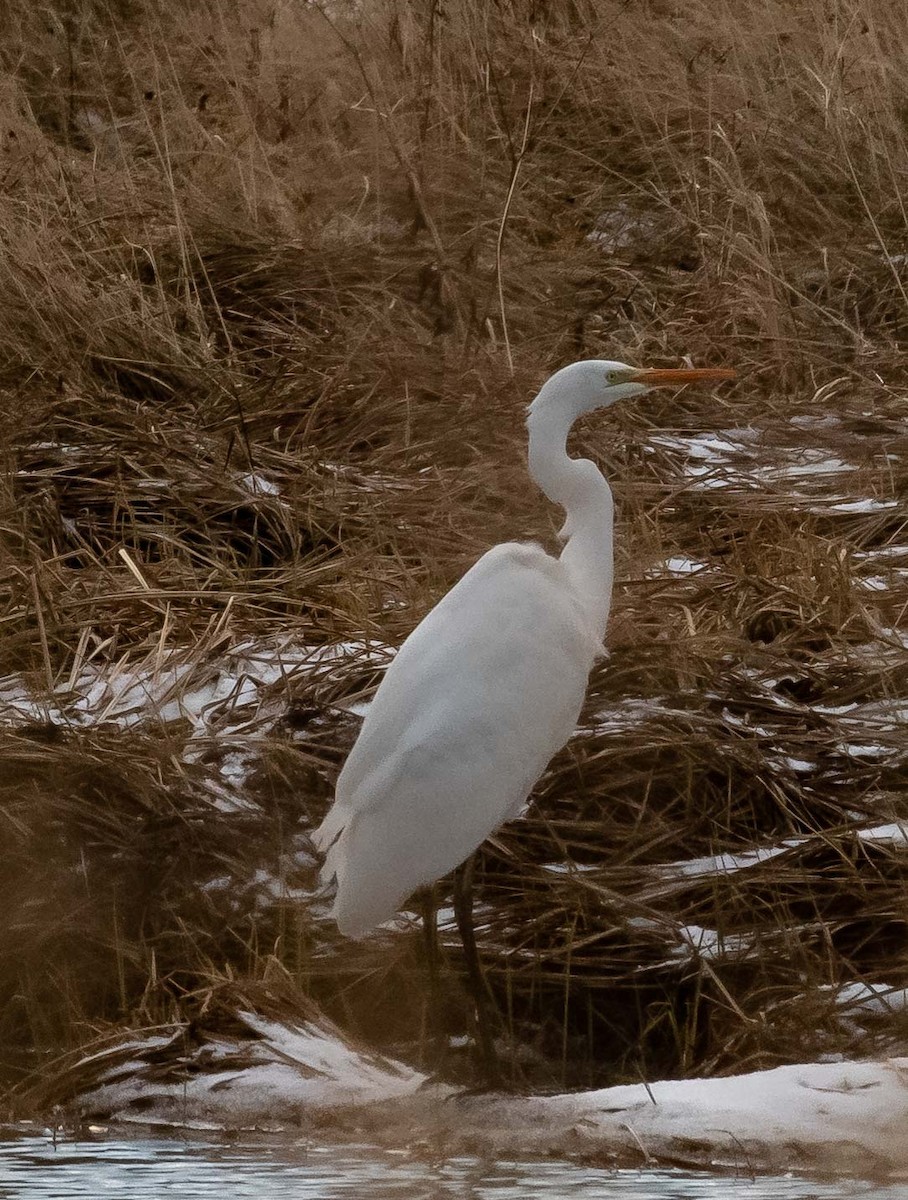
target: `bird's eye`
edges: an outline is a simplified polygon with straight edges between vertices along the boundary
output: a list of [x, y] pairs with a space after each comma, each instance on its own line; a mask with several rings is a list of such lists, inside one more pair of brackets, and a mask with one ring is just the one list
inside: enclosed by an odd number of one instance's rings
[[615, 384], [619, 381], [619, 377], [617, 371], [607, 371], [606, 374], [606, 382], [609, 384]]

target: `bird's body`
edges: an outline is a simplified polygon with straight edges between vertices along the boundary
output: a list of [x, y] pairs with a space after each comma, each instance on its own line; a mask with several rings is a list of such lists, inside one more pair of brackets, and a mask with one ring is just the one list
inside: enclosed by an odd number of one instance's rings
[[[603, 644], [565, 583], [563, 565], [537, 546], [506, 543], [486, 553], [408, 636], [389, 668], [339, 778], [336, 803], [319, 834], [328, 842], [339, 833], [328, 853], [324, 873], [337, 875], [338, 891], [334, 914], [341, 932], [355, 937], [392, 915], [407, 896], [456, 867], [500, 824], [517, 815], [549, 760], [571, 735], [582, 704], [589, 671]], [[486, 621], [494, 621], [495, 639], [489, 639]]]
[[314, 837], [317, 846], [327, 851], [323, 875], [338, 879], [334, 915], [342, 933], [357, 937], [390, 916], [416, 888], [431, 883], [458, 865], [498, 826], [519, 813], [550, 759], [570, 738], [581, 709], [591, 668], [602, 649], [612, 584], [612, 498], [607, 482], [592, 462], [569, 458], [565, 446], [570, 427], [580, 414], [663, 383], [727, 377], [729, 372], [647, 372], [595, 359], [563, 369], [549, 380], [529, 410], [530, 472], [548, 497], [566, 509], [565, 546], [557, 559], [535, 544], [504, 543], [487, 552], [430, 612], [405, 641], [387, 671], [338, 780], [334, 805]]

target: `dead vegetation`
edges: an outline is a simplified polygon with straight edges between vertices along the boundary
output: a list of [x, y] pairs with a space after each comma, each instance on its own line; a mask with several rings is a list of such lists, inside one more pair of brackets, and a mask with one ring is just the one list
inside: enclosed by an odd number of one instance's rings
[[5, 1076], [21, 1098], [48, 1061], [112, 1028], [158, 1025], [209, 1010], [222, 978], [252, 989], [278, 971], [355, 1033], [385, 1048], [425, 1058], [438, 1025], [459, 1034], [467, 1019], [456, 987], [445, 1014], [430, 1014], [416, 933], [342, 945], [326, 922], [305, 833], [322, 814], [357, 721], [347, 707], [374, 687], [384, 656], [485, 546], [506, 537], [547, 535], [555, 520], [524, 476], [522, 407], [548, 371], [579, 356], [737, 365], [742, 382], [726, 395], [664, 397], [589, 424], [577, 439], [611, 476], [620, 505], [619, 579], [606, 662], [595, 672], [581, 729], [541, 782], [529, 819], [505, 828], [483, 851], [477, 912], [480, 943], [519, 1081], [585, 1083], [766, 1066], [814, 1055], [870, 1053], [904, 1038], [908, 664], [908, 441], [902, 365], [906, 331], [905, 15], [897, 3], [628, 4], [386, 0], [360, 5], [91, 3], [10, 6], [0, 106], [0, 450], [3, 456], [0, 693], [5, 910], [0, 927], [0, 1026]]

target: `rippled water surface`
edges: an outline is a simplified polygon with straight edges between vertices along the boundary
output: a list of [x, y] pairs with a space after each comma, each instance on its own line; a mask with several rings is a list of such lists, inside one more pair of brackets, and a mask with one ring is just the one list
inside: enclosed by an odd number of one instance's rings
[[23, 1197], [32, 1200], [115, 1197], [132, 1200], [171, 1195], [191, 1200], [216, 1196], [220, 1199], [321, 1200], [356, 1197], [371, 1200], [517, 1200], [534, 1197], [568, 1200], [721, 1200], [738, 1196], [754, 1200], [831, 1200], [859, 1197], [869, 1200], [908, 1200], [906, 1184], [881, 1187], [853, 1182], [817, 1183], [791, 1178], [732, 1179], [678, 1171], [607, 1171], [558, 1161], [518, 1162], [457, 1158], [434, 1162], [367, 1148], [320, 1148], [300, 1142], [242, 1144], [170, 1138], [52, 1143], [50, 1136], [0, 1141], [0, 1200]]

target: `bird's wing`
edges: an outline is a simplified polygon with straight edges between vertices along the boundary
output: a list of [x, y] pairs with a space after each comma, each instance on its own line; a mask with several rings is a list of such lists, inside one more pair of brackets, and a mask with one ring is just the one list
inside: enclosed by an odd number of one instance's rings
[[572, 731], [576, 712], [569, 719], [564, 707], [582, 703], [590, 667], [603, 648], [594, 630], [588, 628], [562, 565], [536, 545], [505, 543], [486, 553], [427, 615], [401, 646], [369, 707], [358, 738], [338, 782], [338, 797], [356, 809], [374, 803], [377, 797], [361, 793], [361, 784], [388, 756], [431, 742], [438, 745], [446, 734], [455, 738], [478, 723], [503, 732], [511, 720], [519, 726], [531, 715], [543, 741], [561, 737], [559, 747]]
[[486, 554], [436, 606], [404, 643], [382, 682], [339, 779], [335, 804], [316, 836], [322, 848], [332, 845], [325, 872], [338, 874], [338, 910], [346, 903], [388, 916], [413, 888], [441, 876], [462, 860], [503, 821], [516, 814], [550, 758], [570, 736], [579, 714], [591, 666], [602, 645], [584, 617], [563, 567], [539, 547], [505, 543]]

